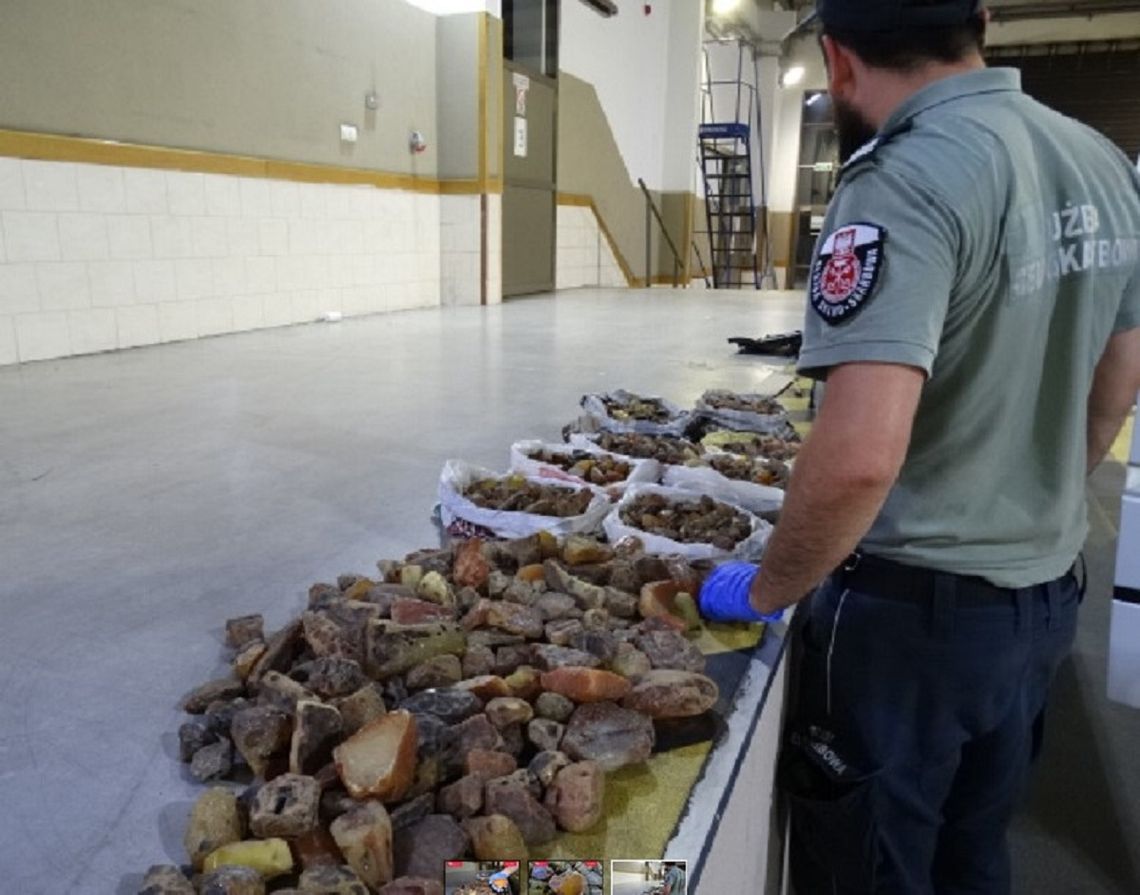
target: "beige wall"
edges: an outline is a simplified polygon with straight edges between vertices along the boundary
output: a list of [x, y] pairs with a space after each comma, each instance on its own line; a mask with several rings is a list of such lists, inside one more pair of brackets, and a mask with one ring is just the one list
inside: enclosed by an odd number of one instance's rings
[[[435, 17], [400, 0], [145, 0], [3, 0], [0, 11], [0, 127], [289, 159], [435, 176], [437, 171]], [[411, 129], [423, 130], [430, 144], [427, 152], [414, 158], [407, 149]], [[339, 123], [359, 125], [359, 143], [341, 147]], [[364, 96], [373, 87], [381, 95], [379, 112], [365, 112]]]
[[436, 40], [436, 79], [438, 99], [436, 120], [438, 171], [440, 178], [475, 178], [478, 174], [478, 127], [479, 58], [478, 45], [480, 13], [440, 17], [438, 21]]
[[[599, 213], [635, 278], [642, 279], [645, 275], [645, 200], [624, 162], [610, 126], [593, 86], [563, 71], [559, 75], [557, 176], [558, 192], [592, 197]], [[685, 251], [685, 193], [662, 193], [654, 190], [653, 194], [682, 258]], [[655, 277], [672, 276], [674, 263], [659, 229], [654, 224], [653, 273]]]

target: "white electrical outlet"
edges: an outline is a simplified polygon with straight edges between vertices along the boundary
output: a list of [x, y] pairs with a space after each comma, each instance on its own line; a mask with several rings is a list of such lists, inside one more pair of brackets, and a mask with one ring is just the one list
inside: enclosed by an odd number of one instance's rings
[[354, 124], [340, 124], [340, 138], [342, 142], [349, 143], [356, 143], [358, 139], [358, 128]]

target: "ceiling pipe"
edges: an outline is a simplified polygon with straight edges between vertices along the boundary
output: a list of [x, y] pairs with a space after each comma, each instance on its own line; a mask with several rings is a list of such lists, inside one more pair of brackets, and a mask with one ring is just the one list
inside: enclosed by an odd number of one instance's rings
[[1140, 2], [1113, 2], [1106, 0], [1103, 2], [1077, 2], [1066, 4], [1048, 3], [1035, 3], [1004, 7], [990, 7], [991, 20], [996, 23], [1033, 19], [1072, 18], [1091, 18], [1095, 16], [1116, 13], [1140, 12]]

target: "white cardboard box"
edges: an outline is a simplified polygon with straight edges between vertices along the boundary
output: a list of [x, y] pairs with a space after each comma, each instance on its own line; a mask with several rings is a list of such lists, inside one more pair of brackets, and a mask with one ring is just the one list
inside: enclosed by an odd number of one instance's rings
[[1108, 699], [1136, 708], [1140, 708], [1140, 604], [1114, 600], [1112, 609], [1109, 650]]
[[1140, 590], [1140, 495], [1126, 494], [1122, 498], [1121, 519], [1118, 541], [1117, 561], [1115, 582], [1117, 586]]

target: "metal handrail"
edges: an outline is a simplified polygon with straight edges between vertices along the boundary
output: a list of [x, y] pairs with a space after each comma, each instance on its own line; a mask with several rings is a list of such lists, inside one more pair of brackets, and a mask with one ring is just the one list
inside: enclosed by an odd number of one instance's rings
[[680, 255], [647, 186], [642, 178], [638, 178], [638, 184], [646, 199], [646, 287], [652, 287], [652, 218], [655, 218], [662, 231], [674, 260], [673, 288], [678, 288], [680, 284], [680, 271], [682, 264]]

